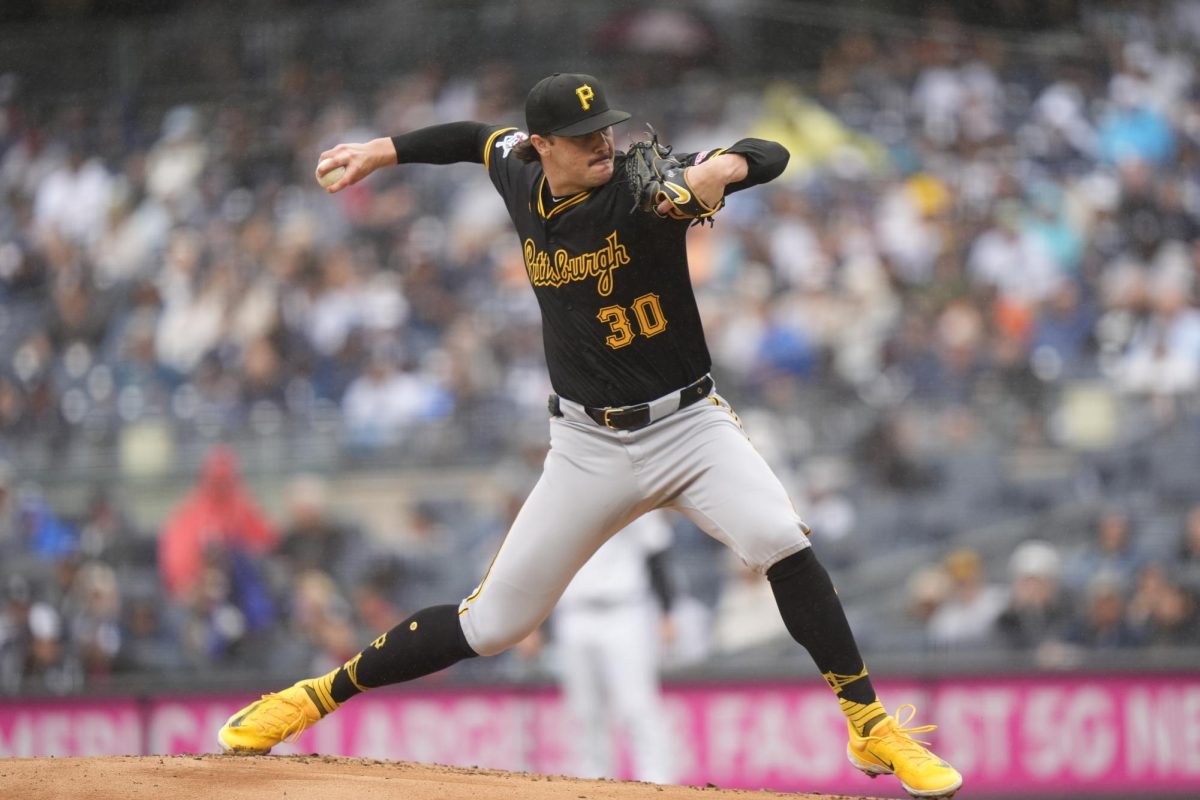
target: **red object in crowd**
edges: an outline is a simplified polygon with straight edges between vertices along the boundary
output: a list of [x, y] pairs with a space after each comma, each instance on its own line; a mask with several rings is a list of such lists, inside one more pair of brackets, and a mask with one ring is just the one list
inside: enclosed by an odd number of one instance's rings
[[217, 446], [206, 456], [198, 485], [170, 515], [164, 525], [159, 543], [159, 568], [166, 590], [174, 597], [185, 596], [193, 589], [203, 572], [209, 550], [240, 550], [254, 555], [272, 551], [278, 542], [278, 532], [247, 491], [239, 472], [236, 454], [227, 446]]

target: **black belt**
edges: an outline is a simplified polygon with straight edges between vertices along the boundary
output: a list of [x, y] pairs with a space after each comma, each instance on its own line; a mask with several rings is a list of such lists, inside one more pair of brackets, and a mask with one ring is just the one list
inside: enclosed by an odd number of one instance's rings
[[[683, 388], [678, 393], [666, 395], [651, 402], [621, 407], [582, 407], [588, 416], [598, 424], [611, 429], [628, 431], [640, 429], [681, 409], [691, 405], [710, 394], [714, 387], [713, 379], [709, 375], [705, 376]], [[561, 416], [557, 394], [550, 396], [550, 413], [555, 416]]]

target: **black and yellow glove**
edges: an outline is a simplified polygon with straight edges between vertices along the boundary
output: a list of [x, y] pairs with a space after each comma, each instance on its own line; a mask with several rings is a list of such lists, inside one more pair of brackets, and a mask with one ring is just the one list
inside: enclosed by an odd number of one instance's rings
[[[686, 166], [671, 155], [671, 148], [659, 143], [656, 135], [651, 131], [651, 139], [632, 143], [627, 150], [625, 164], [626, 180], [634, 198], [633, 210], [650, 211], [659, 216], [701, 223], [707, 221], [711, 224], [711, 218], [724, 204], [724, 197], [712, 208], [704, 203], [689, 185], [686, 176]], [[669, 206], [665, 213], [658, 208], [665, 200]]]

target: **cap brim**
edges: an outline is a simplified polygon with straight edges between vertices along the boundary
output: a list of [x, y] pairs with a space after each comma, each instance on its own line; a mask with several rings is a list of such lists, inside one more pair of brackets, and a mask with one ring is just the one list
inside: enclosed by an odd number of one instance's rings
[[548, 132], [552, 135], [573, 136], [587, 134], [625, 121], [631, 118], [632, 114], [614, 109], [610, 109], [567, 126]]

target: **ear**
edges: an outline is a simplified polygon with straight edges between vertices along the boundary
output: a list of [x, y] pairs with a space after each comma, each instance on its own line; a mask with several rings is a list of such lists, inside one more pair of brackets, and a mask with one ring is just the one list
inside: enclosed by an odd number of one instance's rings
[[530, 139], [531, 144], [540, 155], [546, 155], [551, 147], [553, 136], [544, 136], [536, 134], [531, 134]]

